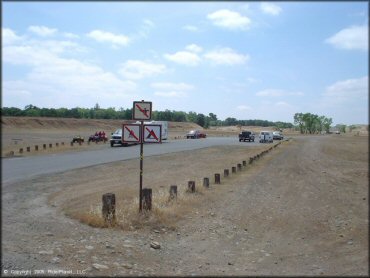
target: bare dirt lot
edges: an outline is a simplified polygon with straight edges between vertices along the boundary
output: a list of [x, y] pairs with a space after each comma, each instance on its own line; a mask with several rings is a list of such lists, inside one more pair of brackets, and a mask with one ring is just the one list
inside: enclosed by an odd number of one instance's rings
[[[142, 215], [138, 215], [138, 159], [96, 166], [39, 177], [30, 180], [14, 183], [2, 188], [2, 275], [7, 276], [30, 274], [37, 276], [87, 276], [168, 275], [172, 276], [209, 275], [281, 275], [292, 275], [369, 276], [368, 256], [369, 214], [368, 136], [327, 135], [323, 136], [301, 136], [284, 142], [256, 161], [227, 178], [223, 178], [223, 170], [231, 167], [271, 147], [271, 144], [260, 144], [253, 148], [243, 144], [239, 146], [222, 146], [145, 158], [144, 186], [153, 188], [153, 212]], [[101, 195], [108, 192], [116, 193], [118, 225], [114, 228], [100, 228]], [[167, 202], [170, 184], [177, 184], [179, 189], [177, 202]], [[188, 180], [196, 180], [197, 193], [185, 193]], [[202, 177], [210, 177], [210, 189], [202, 187]], [[214, 184], [213, 173], [221, 173], [221, 185]], [[161, 248], [155, 249], [150, 246], [155, 241]]]

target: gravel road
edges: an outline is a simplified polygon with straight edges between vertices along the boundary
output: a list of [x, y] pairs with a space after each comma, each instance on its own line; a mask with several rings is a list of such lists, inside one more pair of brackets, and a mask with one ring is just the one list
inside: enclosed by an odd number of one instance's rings
[[[281, 275], [327, 275], [331, 276], [344, 275], [356, 276], [369, 274], [368, 261], [368, 156], [367, 141], [352, 141], [344, 146], [344, 139], [322, 136], [296, 138], [292, 143], [280, 146], [274, 152], [267, 155], [250, 168], [241, 172], [227, 184], [221, 184], [209, 202], [202, 204], [192, 213], [178, 223], [176, 229], [160, 228], [147, 231], [124, 231], [116, 229], [102, 229], [92, 228], [62, 215], [57, 208], [46, 205], [48, 195], [62, 189], [54, 187], [50, 181], [61, 177], [41, 176], [29, 182], [21, 181], [4, 188], [2, 194], [2, 275], [9, 276], [28, 271], [35, 276], [68, 275], [99, 276], [128, 275]], [[153, 242], [157, 242], [161, 248], [153, 249]], [[339, 152], [330, 150], [335, 147]]]

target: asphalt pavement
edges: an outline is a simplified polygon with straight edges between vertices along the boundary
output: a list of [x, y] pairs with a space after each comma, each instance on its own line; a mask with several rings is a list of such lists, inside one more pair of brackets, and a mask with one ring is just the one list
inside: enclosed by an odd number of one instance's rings
[[[136, 145], [125, 147], [111, 147], [108, 143], [106, 148], [95, 150], [63, 153], [24, 157], [2, 158], [2, 186], [8, 185], [14, 182], [33, 178], [40, 175], [56, 173], [90, 166], [131, 159], [139, 158], [140, 149], [140, 145]], [[219, 145], [231, 145], [256, 146], [260, 143], [256, 142], [239, 142], [237, 137], [211, 137], [204, 139], [195, 139], [173, 140], [163, 141], [163, 144], [144, 144], [144, 158], [150, 156], [204, 148]]]

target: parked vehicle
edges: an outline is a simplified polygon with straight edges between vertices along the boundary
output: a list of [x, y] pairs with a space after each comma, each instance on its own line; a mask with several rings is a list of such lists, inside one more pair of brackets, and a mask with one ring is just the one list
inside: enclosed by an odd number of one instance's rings
[[253, 132], [249, 131], [241, 131], [243, 132], [239, 133], [239, 142], [243, 141], [246, 142], [246, 141], [251, 142], [251, 141], [254, 142], [255, 138], [255, 134]]
[[206, 138], [206, 134], [203, 132], [199, 130], [191, 130], [190, 132], [186, 134], [186, 138], [189, 139], [195, 139], [202, 138]]
[[273, 133], [270, 131], [261, 131], [259, 135], [259, 142], [262, 143], [272, 143], [273, 141]]
[[83, 143], [84, 141], [84, 137], [83, 137], [79, 135], [78, 136], [74, 136], [72, 140], [72, 143]]
[[127, 143], [123, 143], [122, 140], [122, 128], [117, 129], [114, 133], [112, 133], [110, 141], [110, 146], [113, 147], [116, 145], [126, 146], [128, 145]]
[[282, 140], [283, 139], [283, 135], [278, 131], [274, 131], [273, 134], [273, 140]]

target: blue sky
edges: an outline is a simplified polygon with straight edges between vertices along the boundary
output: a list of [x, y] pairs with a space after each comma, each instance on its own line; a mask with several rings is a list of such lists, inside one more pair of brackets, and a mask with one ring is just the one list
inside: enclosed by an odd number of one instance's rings
[[192, 111], [205, 114], [214, 113], [221, 119], [232, 117], [239, 119], [261, 119], [275, 121], [293, 122], [293, 115], [298, 112], [308, 112], [332, 118], [334, 123], [355, 124], [368, 124], [368, 2], [122, 2], [2, 2], [2, 106], [23, 108], [29, 104], [47, 108], [74, 107], [92, 108], [97, 102], [103, 108], [131, 108], [133, 101], [143, 100], [152, 101], [154, 110]]

